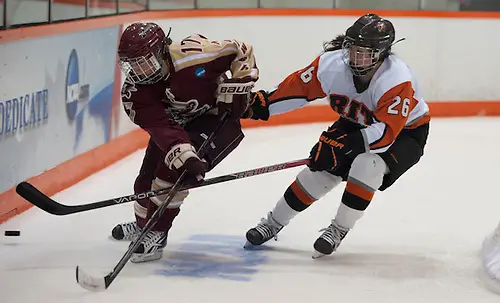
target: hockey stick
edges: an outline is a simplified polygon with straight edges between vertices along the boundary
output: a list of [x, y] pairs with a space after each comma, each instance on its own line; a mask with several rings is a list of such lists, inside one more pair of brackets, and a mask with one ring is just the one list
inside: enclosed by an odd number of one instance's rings
[[[22, 182], [16, 188], [17, 193], [29, 202], [41, 209], [51, 214], [61, 216], [98, 209], [130, 202], [139, 199], [148, 198], [164, 194], [169, 191], [172, 187], [164, 188], [131, 195], [114, 198], [97, 202], [72, 206], [61, 204], [50, 198], [44, 194], [28, 182]], [[248, 170], [237, 172], [208, 179], [197, 185], [188, 185], [182, 186], [180, 190], [187, 190], [225, 182], [259, 175], [300, 166], [305, 165], [309, 162], [309, 159], [301, 159]]]
[[[184, 170], [170, 190], [167, 196], [167, 200], [155, 211], [142, 230], [138, 238], [133, 241], [126, 252], [113, 269], [112, 271], [102, 278], [96, 278], [86, 273], [85, 271], [81, 270], [79, 266], [76, 267], [76, 279], [78, 284], [84, 288], [91, 291], [103, 291], [107, 289], [115, 279], [127, 263], [134, 252], [146, 235], [153, 227], [161, 217], [175, 195], [180, 190], [187, 172], [188, 171]], [[205, 147], [212, 142], [216, 135], [228, 120], [229, 116], [228, 112], [225, 112], [222, 116], [217, 127], [205, 140], [198, 150], [198, 156], [202, 159]]]

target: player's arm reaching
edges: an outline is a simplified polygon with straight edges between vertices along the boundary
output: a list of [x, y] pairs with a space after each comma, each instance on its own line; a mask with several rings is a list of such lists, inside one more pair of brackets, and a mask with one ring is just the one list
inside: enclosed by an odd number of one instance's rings
[[268, 120], [269, 116], [284, 113], [302, 107], [311, 101], [327, 96], [327, 89], [323, 84], [333, 80], [332, 73], [326, 73], [324, 66], [328, 64], [323, 62], [323, 57], [319, 56], [312, 63], [305, 67], [290, 74], [272, 91], [259, 90], [253, 96], [247, 117], [257, 120]]

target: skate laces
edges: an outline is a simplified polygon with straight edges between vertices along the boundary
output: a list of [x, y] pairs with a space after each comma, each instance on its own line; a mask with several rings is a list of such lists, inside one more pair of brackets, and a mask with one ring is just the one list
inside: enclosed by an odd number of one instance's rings
[[139, 228], [136, 223], [137, 222], [127, 222], [129, 223], [125, 223], [121, 224], [125, 240], [126, 239], [130, 239], [135, 236], [136, 232], [137, 234], [139, 230]]
[[273, 238], [277, 241], [277, 235], [280, 230], [281, 230], [282, 226], [280, 226], [272, 217], [270, 212], [267, 217], [268, 218], [261, 218], [261, 222], [254, 228], [264, 237], [262, 238], [268, 239]]
[[331, 244], [331, 245], [335, 247], [338, 246], [349, 230], [350, 229], [346, 229], [339, 227], [332, 219], [332, 222], [328, 227], [320, 229], [319, 232], [323, 232], [323, 233], [320, 237]]
[[160, 247], [163, 246], [163, 239], [165, 235], [163, 232], [155, 231], [151, 231], [146, 234], [146, 235], [142, 242], [142, 243], [146, 248], [147, 249], [151, 248], [152, 246], [156, 246]]

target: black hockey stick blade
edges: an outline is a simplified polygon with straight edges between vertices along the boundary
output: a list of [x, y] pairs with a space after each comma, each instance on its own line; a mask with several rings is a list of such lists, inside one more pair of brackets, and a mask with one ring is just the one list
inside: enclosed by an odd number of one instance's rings
[[61, 204], [47, 196], [31, 184], [27, 182], [22, 182], [16, 186], [16, 192], [27, 201], [45, 211], [51, 214], [61, 216], [87, 211], [115, 205], [129, 202], [137, 200], [143, 196], [158, 194], [166, 189], [151, 191], [138, 195], [134, 194], [87, 204], [75, 205], [73, 206]]
[[34, 205], [47, 212], [56, 215], [65, 215], [72, 210], [68, 209], [70, 207], [60, 204], [50, 198], [40, 191], [34, 186], [27, 182], [20, 182], [16, 187], [16, 192], [22, 197]]

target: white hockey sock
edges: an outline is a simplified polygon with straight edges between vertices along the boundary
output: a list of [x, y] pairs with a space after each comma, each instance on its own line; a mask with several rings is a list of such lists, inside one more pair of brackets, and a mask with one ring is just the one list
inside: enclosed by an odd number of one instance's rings
[[275, 206], [273, 210], [272, 211], [272, 216], [276, 222], [283, 226], [288, 225], [291, 220], [297, 215], [301, 212], [295, 210], [290, 207], [286, 201], [283, 196], [282, 196]]
[[342, 227], [348, 228], [351, 229], [353, 228], [357, 220], [358, 220], [363, 216], [364, 212], [365, 211], [356, 210], [347, 206], [343, 203], [342, 202], [339, 206], [335, 219], [334, 219], [336, 223]]

